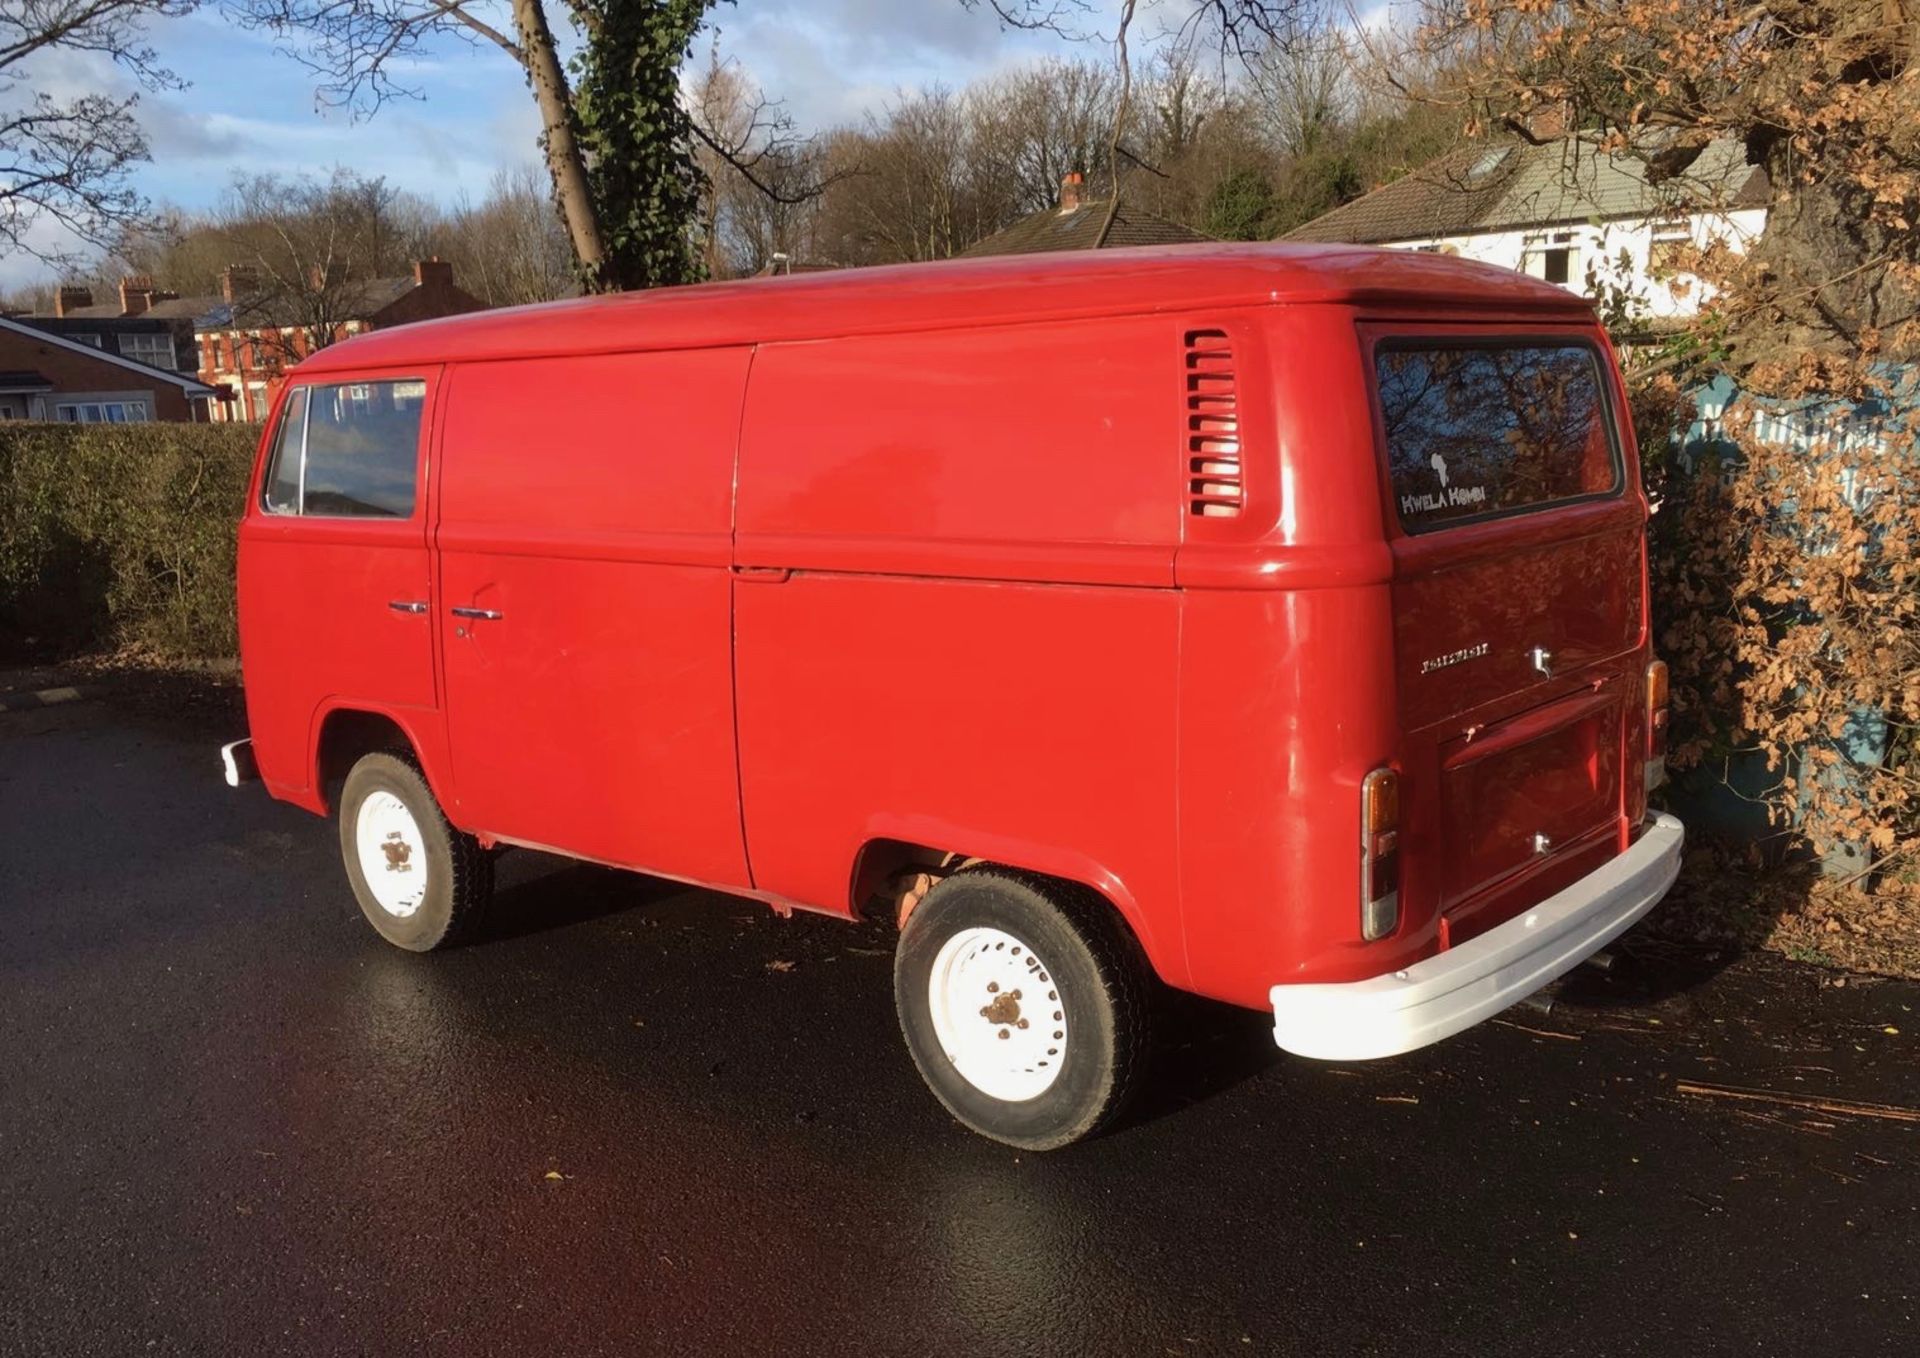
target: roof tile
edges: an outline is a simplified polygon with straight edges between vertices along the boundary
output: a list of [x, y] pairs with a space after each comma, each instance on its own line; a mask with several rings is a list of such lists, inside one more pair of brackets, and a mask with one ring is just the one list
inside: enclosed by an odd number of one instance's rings
[[1755, 180], [1765, 175], [1747, 165], [1741, 144], [1727, 139], [1710, 143], [1684, 174], [1660, 185], [1650, 183], [1639, 158], [1603, 154], [1588, 142], [1568, 138], [1538, 146], [1480, 144], [1463, 147], [1291, 231], [1287, 240], [1374, 243], [1420, 240], [1590, 220], [1647, 217], [1687, 205], [1697, 210], [1754, 206]]
[[1199, 243], [1213, 239], [1205, 234], [1127, 204], [1123, 199], [1108, 227], [1108, 201], [1085, 202], [1072, 209], [1048, 208], [1029, 216], [959, 252], [961, 258], [1119, 247]]

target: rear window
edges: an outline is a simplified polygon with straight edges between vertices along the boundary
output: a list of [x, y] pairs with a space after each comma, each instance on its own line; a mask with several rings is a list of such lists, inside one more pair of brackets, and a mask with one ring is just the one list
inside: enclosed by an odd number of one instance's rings
[[1411, 533], [1618, 492], [1624, 481], [1596, 351], [1586, 343], [1525, 341], [1485, 343], [1449, 339], [1385, 341], [1375, 348], [1375, 372], [1392, 490], [1403, 526]]
[[418, 379], [353, 383], [296, 389], [285, 404], [263, 493], [263, 508], [273, 513], [334, 517], [409, 518], [415, 506], [421, 416], [427, 387]]

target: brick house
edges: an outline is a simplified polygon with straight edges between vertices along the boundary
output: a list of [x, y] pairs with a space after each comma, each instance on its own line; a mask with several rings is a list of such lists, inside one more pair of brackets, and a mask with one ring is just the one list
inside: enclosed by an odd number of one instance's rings
[[214, 420], [264, 420], [287, 369], [316, 349], [366, 331], [485, 309], [486, 304], [456, 286], [451, 263], [435, 259], [416, 261], [410, 275], [317, 286], [310, 295], [291, 297], [263, 287], [256, 271], [236, 265], [224, 271], [220, 295], [195, 300], [194, 340], [201, 380], [223, 392], [211, 411]]
[[1187, 244], [1211, 241], [1212, 237], [1131, 205], [1123, 197], [1116, 210], [1110, 210], [1111, 200], [1086, 198], [1082, 173], [1064, 175], [1057, 204], [1030, 215], [959, 252], [959, 257], [970, 258], [998, 255], [1119, 248], [1131, 246]]
[[57, 289], [52, 311], [20, 317], [43, 330], [162, 369], [192, 373], [197, 365], [193, 335], [194, 303], [155, 287], [150, 277], [128, 275], [119, 284], [117, 302], [96, 303], [91, 289], [83, 285], [64, 284]]
[[29, 419], [87, 423], [96, 422], [192, 421], [209, 419], [209, 407], [219, 393], [186, 373], [160, 368], [73, 336], [51, 332], [24, 318], [0, 317], [0, 419]]

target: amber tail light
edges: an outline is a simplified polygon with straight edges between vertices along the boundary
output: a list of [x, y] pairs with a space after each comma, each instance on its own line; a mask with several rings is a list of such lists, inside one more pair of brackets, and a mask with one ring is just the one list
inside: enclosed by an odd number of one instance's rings
[[1646, 716], [1645, 787], [1650, 791], [1665, 781], [1669, 733], [1669, 676], [1667, 663], [1655, 659], [1647, 667], [1645, 683], [1646, 695]]
[[1386, 937], [1396, 929], [1399, 921], [1399, 864], [1398, 825], [1400, 806], [1399, 774], [1391, 768], [1378, 768], [1367, 775], [1362, 784], [1361, 895], [1361, 922], [1363, 939], [1371, 941]]

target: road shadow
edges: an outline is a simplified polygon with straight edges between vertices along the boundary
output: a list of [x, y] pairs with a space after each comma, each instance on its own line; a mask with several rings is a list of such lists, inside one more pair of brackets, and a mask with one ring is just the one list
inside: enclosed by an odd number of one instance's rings
[[1556, 1010], [1603, 1012], [1621, 1010], [1659, 1009], [1683, 1002], [1688, 995], [1709, 985], [1749, 950], [1738, 944], [1685, 943], [1638, 930], [1623, 937], [1593, 961], [1576, 967], [1543, 992]]
[[[1152, 1071], [1132, 1114], [1121, 1125], [1143, 1125], [1203, 1103], [1292, 1059], [1275, 1046], [1271, 1015], [1223, 1004], [1158, 986]], [[1710, 985], [1745, 956], [1747, 949], [1732, 943], [1699, 944], [1679, 942], [1655, 933], [1635, 931], [1616, 943], [1605, 955], [1610, 965], [1582, 965], [1502, 1015], [1511, 1019], [1550, 1012], [1565, 1018], [1688, 1008], [1690, 994]]]
[[687, 889], [678, 884], [640, 874], [573, 861], [529, 850], [513, 849], [502, 854], [496, 863], [498, 884], [478, 930], [464, 947], [483, 948], [538, 934], [561, 930], [622, 912], [639, 909]]
[[1286, 1059], [1274, 1043], [1272, 1015], [1238, 1008], [1156, 985], [1152, 1062], [1146, 1084], [1122, 1125], [1142, 1125], [1176, 1113], [1223, 1094]]

